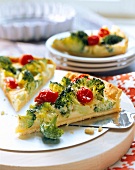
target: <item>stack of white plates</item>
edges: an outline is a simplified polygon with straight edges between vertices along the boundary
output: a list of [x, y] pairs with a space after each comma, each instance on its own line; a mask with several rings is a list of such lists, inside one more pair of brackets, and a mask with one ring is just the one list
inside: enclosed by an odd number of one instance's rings
[[103, 58], [93, 58], [74, 56], [70, 55], [66, 53], [63, 53], [53, 48], [52, 49], [52, 44], [55, 39], [63, 38], [70, 34], [69, 32], [64, 32], [66, 33], [57, 34], [51, 37], [47, 40], [46, 45], [47, 48], [49, 53], [49, 57], [51, 57], [57, 65], [59, 67], [62, 69], [74, 71], [87, 72], [103, 72], [116, 70], [124, 68], [130, 65], [135, 59], [135, 41], [129, 37], [129, 43], [127, 52], [125, 54], [119, 55]]

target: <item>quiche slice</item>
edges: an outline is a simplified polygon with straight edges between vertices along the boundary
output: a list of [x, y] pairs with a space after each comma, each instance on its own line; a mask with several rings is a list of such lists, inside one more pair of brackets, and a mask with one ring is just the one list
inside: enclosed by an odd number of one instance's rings
[[44, 90], [40, 91], [38, 95], [35, 99], [33, 104], [29, 108], [26, 113], [26, 115], [18, 115], [18, 125], [16, 129], [16, 132], [23, 135], [39, 131], [41, 130], [42, 133], [49, 138], [51, 138], [50, 136], [59, 134], [58, 127], [62, 125], [67, 125], [71, 123], [83, 120], [118, 112], [120, 111], [120, 98], [122, 90], [111, 84], [101, 79], [85, 74], [70, 72], [68, 72], [61, 80], [60, 82], [51, 82], [50, 80], [49, 88]]
[[15, 58], [8, 56], [9, 57], [4, 56], [0, 56], [0, 86], [5, 94], [9, 100], [15, 111], [19, 111], [36, 93], [47, 81], [51, 79], [54, 74], [55, 69], [55, 65], [53, 61], [49, 59], [43, 58], [38, 58], [34, 56], [26, 54], [16, 58]]
[[74, 56], [91, 57], [106, 57], [113, 56], [126, 53], [128, 46], [128, 39], [126, 35], [118, 26], [115, 25], [114, 24], [110, 30], [109, 28], [104, 26], [98, 30], [94, 30], [90, 32], [86, 31], [81, 31], [71, 32], [69, 36], [55, 39], [52, 44], [52, 47], [57, 50], [62, 52], [67, 53]]

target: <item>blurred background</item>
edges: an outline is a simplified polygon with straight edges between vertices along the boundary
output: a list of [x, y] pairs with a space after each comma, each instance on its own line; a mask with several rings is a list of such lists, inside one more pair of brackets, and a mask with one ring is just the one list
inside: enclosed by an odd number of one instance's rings
[[[72, 10], [68, 11], [69, 9], [65, 8], [65, 6], [69, 6], [73, 8], [77, 14], [74, 22], [72, 28], [68, 25], [67, 30], [71, 29], [94, 29], [99, 27], [103, 25], [109, 25], [116, 24], [120, 26], [129, 33], [133, 32], [133, 36], [135, 36], [135, 0], [56, 0], [37, 0], [39, 1], [33, 0], [0, 0], [0, 25], [4, 25], [6, 27], [0, 27], [0, 31], [4, 36], [0, 35], [0, 38], [4, 38], [6, 33], [2, 31], [6, 28], [11, 26], [10, 31], [11, 33], [14, 28], [10, 25], [14, 23], [14, 26], [18, 27], [22, 24], [26, 23], [31, 22], [31, 25], [36, 23], [38, 25], [43, 24], [43, 20], [50, 16], [49, 20], [52, 19], [56, 21], [60, 21], [64, 20], [64, 17], [68, 18], [74, 15]], [[65, 31], [67, 29], [61, 28], [67, 25], [62, 25], [60, 30], [55, 30], [54, 33]], [[47, 3], [52, 4], [56, 4], [48, 8], [46, 6]], [[35, 35], [35, 40], [42, 36]], [[49, 32], [47, 38], [52, 35]], [[24, 39], [28, 41], [28, 36]], [[39, 27], [37, 31], [41, 31]], [[79, 23], [81, 18], [83, 20]], [[20, 35], [22, 30], [20, 28]], [[10, 35], [7, 35], [11, 39]], [[22, 38], [16, 39], [21, 40]], [[15, 38], [14, 36], [14, 40], [16, 40]], [[130, 32], [129, 30], [130, 27]]]
[[[49, 38], [54, 35], [60, 33], [73, 30], [91, 30], [98, 29], [104, 25], [110, 27], [115, 24], [117, 25], [126, 33], [130, 40], [128, 52], [119, 60], [115, 60], [114, 66], [107, 65], [106, 69], [103, 61], [102, 67], [100, 61], [98, 67], [99, 68], [95, 68], [89, 60], [90, 67], [88, 69], [89, 72], [105, 72], [107, 76], [107, 74], [111, 75], [134, 71], [135, 59], [135, 19], [135, 0], [37, 0], [0, 0], [0, 55], [12, 55], [17, 56], [21, 54], [28, 53], [38, 56], [45, 56], [49, 57], [45, 44], [48, 39]], [[113, 72], [109, 73], [106, 71], [112, 71], [117, 69], [117, 72]], [[67, 63], [63, 63], [63, 68]], [[62, 62], [58, 65], [62, 66]], [[109, 60], [110, 64], [112, 65], [111, 61]], [[65, 67], [69, 69], [68, 65]], [[86, 70], [86, 68], [82, 68]]]

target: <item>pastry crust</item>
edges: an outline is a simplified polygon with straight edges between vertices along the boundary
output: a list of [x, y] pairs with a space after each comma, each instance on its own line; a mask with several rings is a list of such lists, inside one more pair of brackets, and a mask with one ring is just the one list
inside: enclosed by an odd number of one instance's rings
[[[108, 82], [104, 81], [105, 85], [105, 88], [104, 95], [108, 100], [116, 102], [115, 103], [115, 106], [114, 104], [113, 108], [103, 111], [98, 112], [94, 112], [93, 107], [96, 102], [96, 98], [93, 102], [88, 103], [85, 105], [80, 105], [80, 107], [87, 107], [84, 109], [86, 109], [85, 113], [79, 113], [79, 111], [74, 110], [70, 113], [68, 117], [64, 116], [62, 116], [59, 112], [58, 115], [57, 122], [57, 126], [59, 126], [67, 124], [67, 125], [71, 123], [87, 119], [92, 119], [90, 118], [101, 116], [110, 114], [115, 113], [120, 111], [120, 98], [122, 91], [122, 90], [113, 85]], [[24, 128], [24, 125], [21, 124], [21, 117], [18, 118], [18, 121], [19, 123], [16, 129], [16, 132], [21, 134], [22, 135], [31, 133], [35, 132], [40, 131], [40, 125], [42, 121], [41, 120], [39, 115], [39, 117], [37, 116], [36, 120], [35, 120], [33, 125], [29, 128]], [[80, 73], [68, 72], [65, 76], [71, 79], [72, 80], [82, 74]], [[85, 74], [88, 75], [90, 79], [95, 77]]]
[[[99, 58], [100, 57], [108, 57], [122, 54], [126, 53], [128, 46], [128, 39], [124, 32], [121, 31], [119, 27], [113, 25], [110, 31], [110, 35], [117, 35], [122, 37], [124, 39], [120, 42], [112, 45], [104, 44], [104, 45], [99, 43], [99, 44], [91, 46], [85, 45], [83, 49], [84, 50], [76, 50], [74, 51], [65, 44], [63, 40], [65, 38], [61, 39], [57, 39], [53, 41], [52, 47], [59, 51], [66, 53], [70, 53], [69, 54], [74, 56], [89, 57]], [[100, 42], [101, 42], [103, 38], [101, 36], [100, 38]]]
[[[5, 75], [5, 70], [1, 68], [0, 69], [0, 86], [2, 89], [5, 95], [8, 99], [15, 110], [17, 112], [22, 109], [23, 106], [38, 92], [41, 88], [43, 86], [51, 79], [54, 74], [55, 69], [56, 67], [55, 63], [51, 60], [49, 59], [45, 59], [47, 60], [46, 69], [41, 72], [42, 78], [42, 83], [38, 86], [30, 93], [22, 86], [18, 88], [14, 89], [8, 89], [5, 80], [6, 76]], [[14, 61], [13, 64], [15, 68], [22, 68], [22, 65], [18, 63], [19, 59], [19, 58], [8, 57], [13, 61]], [[40, 58], [34, 57], [34, 60], [40, 60], [44, 58]]]

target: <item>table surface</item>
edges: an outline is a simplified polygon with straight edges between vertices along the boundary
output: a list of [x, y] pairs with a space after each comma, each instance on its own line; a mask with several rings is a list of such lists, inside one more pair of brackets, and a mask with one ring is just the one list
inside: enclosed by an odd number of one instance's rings
[[[45, 40], [40, 41], [42, 42], [15, 42], [1, 39], [0, 42], [0, 55], [4, 55], [17, 56], [28, 53], [33, 55], [40, 56], [46, 56], [45, 41]], [[92, 27], [92, 29], [95, 28], [102, 26], [102, 24], [105, 25], [105, 23], [108, 24], [112, 24], [110, 21], [103, 18], [102, 17], [102, 22], [97, 25], [95, 23], [91, 23], [90, 18], [86, 18], [86, 14], [84, 11], [83, 15], [80, 15], [79, 11], [77, 16], [78, 17], [76, 17], [73, 25], [73, 29], [87, 29]], [[122, 74], [126, 73], [135, 72], [135, 59], [134, 62], [132, 64], [125, 68], [118, 70], [108, 72], [100, 73], [90, 73], [96, 76], [113, 76]], [[120, 25], [125, 31], [135, 38], [135, 34], [134, 29], [135, 31], [135, 25]], [[86, 24], [84, 25], [81, 24], [82, 19]], [[100, 17], [97, 16], [96, 17], [99, 21]], [[108, 170], [112, 170], [109, 167]], [[122, 169], [121, 167], [120, 169]], [[134, 160], [135, 162], [135, 159]], [[113, 170], [113, 167], [112, 169]]]

